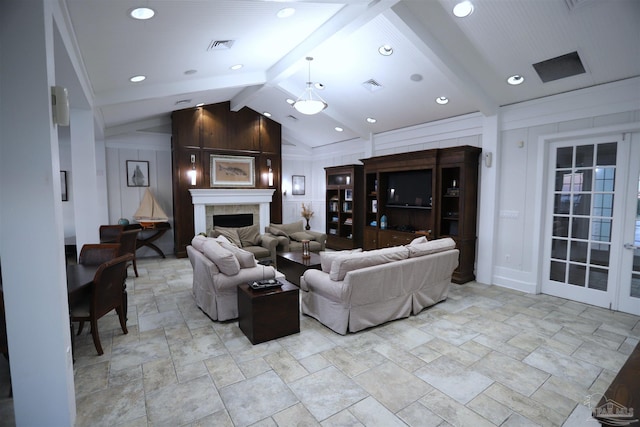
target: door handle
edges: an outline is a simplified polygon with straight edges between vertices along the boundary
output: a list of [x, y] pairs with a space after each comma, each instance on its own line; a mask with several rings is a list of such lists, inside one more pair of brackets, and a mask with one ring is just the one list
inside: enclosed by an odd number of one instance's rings
[[624, 246], [625, 249], [632, 250], [640, 249], [640, 246], [635, 245], [630, 243], [625, 243]]

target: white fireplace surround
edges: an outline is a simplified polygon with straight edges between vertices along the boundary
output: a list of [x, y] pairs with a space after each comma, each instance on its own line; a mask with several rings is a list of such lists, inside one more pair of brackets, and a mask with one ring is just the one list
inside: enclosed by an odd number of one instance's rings
[[194, 227], [195, 235], [207, 232], [206, 207], [209, 206], [232, 205], [259, 205], [259, 214], [260, 234], [270, 224], [270, 205], [275, 189], [189, 189], [194, 207]]

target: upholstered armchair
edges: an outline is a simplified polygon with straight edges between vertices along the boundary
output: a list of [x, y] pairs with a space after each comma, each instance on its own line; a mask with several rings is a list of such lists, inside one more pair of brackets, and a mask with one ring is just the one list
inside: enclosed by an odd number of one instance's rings
[[276, 249], [279, 241], [273, 236], [259, 234], [259, 225], [252, 225], [243, 227], [223, 227], [215, 226], [209, 233], [209, 237], [214, 237], [223, 236], [229, 240], [232, 244], [254, 254], [255, 259], [262, 263], [271, 263], [275, 264], [276, 260]]
[[278, 243], [277, 248], [277, 252], [293, 252], [302, 250], [302, 240], [310, 240], [310, 251], [317, 252], [325, 250], [327, 234], [323, 233], [304, 229], [304, 224], [302, 220], [296, 222], [287, 224], [275, 224], [271, 223], [266, 229], [265, 236], [271, 236], [277, 239]]

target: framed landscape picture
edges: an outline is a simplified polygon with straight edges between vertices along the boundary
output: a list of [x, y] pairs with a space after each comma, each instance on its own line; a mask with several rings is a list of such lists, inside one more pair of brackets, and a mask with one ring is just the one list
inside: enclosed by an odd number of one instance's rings
[[211, 187], [255, 187], [255, 159], [252, 157], [215, 155], [210, 155], [210, 165]]
[[126, 160], [127, 180], [127, 187], [149, 187], [149, 161]]

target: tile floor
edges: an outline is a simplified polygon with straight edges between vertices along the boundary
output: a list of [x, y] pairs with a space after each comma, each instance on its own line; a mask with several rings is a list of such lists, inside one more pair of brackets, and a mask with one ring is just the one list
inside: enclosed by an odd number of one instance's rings
[[[531, 295], [476, 283], [453, 285], [448, 300], [411, 317], [347, 336], [338, 335], [308, 316], [301, 317], [301, 333], [253, 346], [237, 327], [237, 322], [212, 322], [195, 306], [191, 293], [191, 268], [187, 259], [139, 259], [140, 278], [129, 278], [129, 335], [123, 335], [114, 316], [105, 317], [99, 325], [105, 354], [98, 357], [87, 330], [77, 341], [75, 380], [78, 413], [76, 426], [486, 426], [596, 426], [585, 403], [591, 397], [597, 401], [640, 338], [640, 317], [617, 313], [545, 295]], [[3, 358], [0, 363], [0, 425], [13, 425], [11, 399], [7, 398], [7, 366]]]

